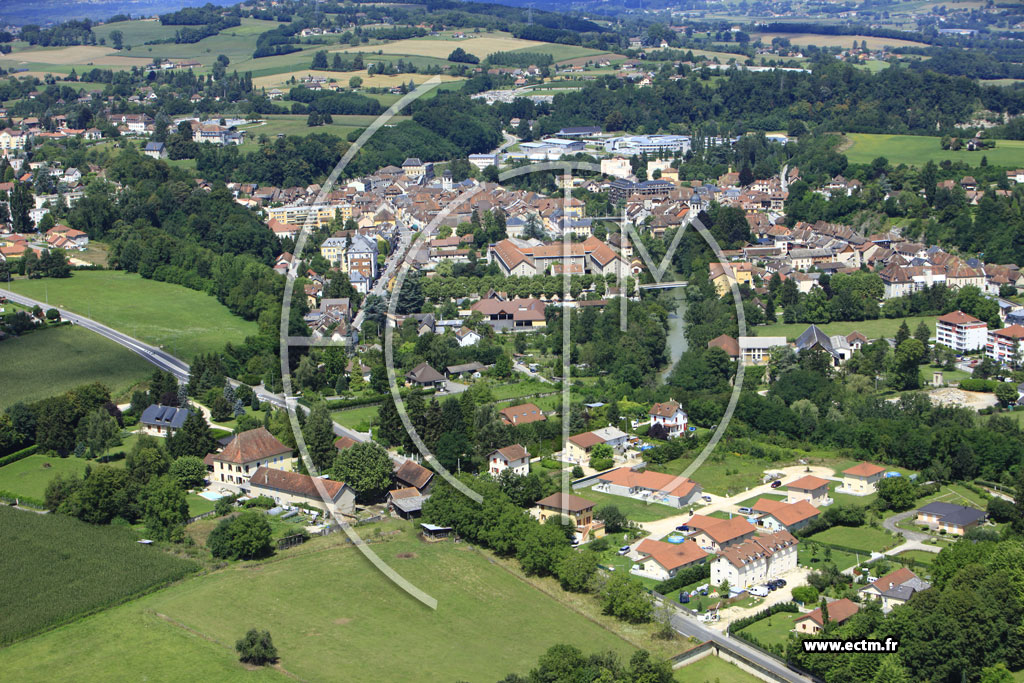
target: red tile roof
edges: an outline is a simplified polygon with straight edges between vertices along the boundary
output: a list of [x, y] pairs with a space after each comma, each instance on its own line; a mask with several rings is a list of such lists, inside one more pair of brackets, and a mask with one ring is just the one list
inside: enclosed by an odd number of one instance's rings
[[644, 539], [636, 548], [637, 552], [652, 559], [665, 569], [669, 571], [695, 563], [699, 562], [707, 558], [707, 554], [691, 539], [678, 544], [670, 543], [648, 539]]
[[788, 527], [819, 515], [819, 510], [813, 506], [805, 499], [792, 504], [774, 500], [761, 498], [752, 507], [753, 511], [769, 514], [783, 525]]
[[586, 450], [599, 444], [603, 444], [605, 440], [593, 432], [585, 432], [580, 434], [574, 435], [569, 437], [570, 442]]
[[221, 453], [212, 456], [212, 460], [241, 464], [245, 464], [263, 459], [280, 455], [291, 455], [292, 449], [282, 443], [263, 427], [259, 427], [236, 435]]
[[786, 485], [790, 489], [808, 491], [815, 490], [828, 485], [830, 481], [811, 475], [807, 475]]
[[546, 420], [546, 418], [540, 409], [535, 404], [527, 403], [502, 409], [499, 414], [506, 423], [515, 425], [526, 424], [533, 422]]
[[943, 322], [955, 325], [978, 323], [982, 321], [972, 316], [961, 311], [958, 310], [953, 312], [943, 315], [938, 318], [938, 322]]
[[420, 465], [412, 460], [407, 460], [395, 469], [395, 477], [401, 482], [417, 488], [421, 490], [429, 483], [434, 473], [430, 470]]
[[[848, 619], [859, 611], [859, 605], [847, 598], [843, 598], [829, 603], [827, 605], [830, 623], [842, 623]], [[824, 626], [821, 607], [813, 611], [795, 618], [793, 622], [798, 623], [807, 619], [810, 619], [820, 626]]]
[[686, 497], [693, 491], [697, 484], [689, 479], [685, 478], [673, 487], [670, 486], [677, 478], [672, 475], [650, 471], [636, 472], [627, 467], [621, 467], [600, 475], [598, 481], [634, 488], [639, 488], [666, 493], [673, 496]]
[[680, 407], [679, 403], [674, 401], [670, 401], [663, 403], [655, 403], [648, 413], [653, 416], [668, 418], [674, 416]]
[[[255, 489], [268, 489], [315, 499], [323, 499], [320, 491], [313, 477], [295, 472], [286, 471], [260, 466], [250, 478], [249, 485]], [[336, 501], [346, 487], [346, 483], [325, 479], [320, 479], [323, 489], [331, 501]]]
[[870, 477], [885, 471], [885, 467], [880, 466], [865, 462], [862, 462], [843, 471], [843, 474], [847, 474], [860, 477]]

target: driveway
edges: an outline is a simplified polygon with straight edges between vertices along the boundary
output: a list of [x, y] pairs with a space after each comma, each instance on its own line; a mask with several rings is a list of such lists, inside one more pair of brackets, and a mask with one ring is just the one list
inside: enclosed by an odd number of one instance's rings
[[911, 510], [893, 515], [883, 520], [883, 527], [887, 530], [894, 534], [902, 534], [904, 538], [910, 541], [915, 541], [920, 543], [932, 539], [931, 535], [918, 531], [914, 531], [896, 527], [898, 523], [916, 515], [916, 509]]
[[750, 607], [733, 606], [719, 612], [719, 621], [710, 623], [708, 627], [723, 632], [731, 622], [754, 614], [776, 604], [792, 600], [792, 587], [807, 585], [807, 577], [812, 571], [808, 568], [799, 567], [778, 577], [787, 580], [787, 586], [769, 593], [760, 604]]

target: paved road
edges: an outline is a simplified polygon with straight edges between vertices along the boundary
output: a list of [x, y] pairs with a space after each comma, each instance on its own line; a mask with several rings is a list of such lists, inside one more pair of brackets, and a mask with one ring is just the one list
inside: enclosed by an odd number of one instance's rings
[[535, 379], [542, 382], [551, 384], [551, 381], [542, 375], [529, 369], [529, 367], [517, 361], [513, 365], [513, 369], [516, 371], [524, 374], [531, 378]]
[[[37, 305], [44, 310], [51, 308], [57, 308], [63, 319], [96, 333], [130, 350], [160, 369], [172, 373], [180, 382], [187, 382], [189, 377], [189, 364], [155, 346], [150, 345], [90, 319], [58, 307], [52, 307], [44, 303], [1, 288], [0, 295], [5, 296], [12, 302], [31, 307]], [[285, 408], [285, 399], [282, 395], [272, 393], [261, 387], [255, 387], [254, 391], [261, 401], [268, 402], [280, 408]], [[334, 433], [339, 436], [346, 436], [360, 442], [369, 441], [369, 434], [353, 431], [334, 422]], [[228, 379], [233, 386], [240, 384], [237, 380]], [[301, 404], [296, 405], [308, 413], [309, 409]]]
[[921, 532], [898, 528], [897, 523], [916, 515], [916, 510], [913, 509], [908, 511], [896, 514], [883, 520], [883, 527], [887, 530], [894, 534], [901, 534], [909, 541], [924, 542], [932, 538], [929, 534]]

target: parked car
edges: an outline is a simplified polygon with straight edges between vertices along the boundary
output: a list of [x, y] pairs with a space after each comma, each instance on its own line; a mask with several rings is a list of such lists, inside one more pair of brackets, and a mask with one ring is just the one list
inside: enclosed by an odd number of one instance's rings
[[782, 485], [782, 481], [780, 480], [776, 480], [772, 482], [771, 483], [770, 487], [774, 489], [778, 488]]
[[622, 546], [618, 551], [618, 555], [625, 555], [630, 551], [631, 547], [628, 545], [624, 546]]
[[682, 532], [686, 532], [690, 530], [688, 525], [680, 525], [674, 528], [676, 529], [674, 530]]
[[765, 597], [769, 594], [769, 590], [764, 586], [753, 586], [748, 589], [748, 592], [752, 595], [759, 597]]
[[787, 584], [786, 580], [782, 579], [777, 579], [777, 581], [780, 587], [785, 587]]
[[702, 495], [702, 499], [706, 502], [709, 502], [709, 504], [712, 500], [711, 496], [706, 494], [704, 495]]
[[743, 506], [745, 507], [739, 507], [739, 512], [742, 514], [750, 514], [753, 512], [752, 508]]
[[690, 601], [690, 596], [686, 591], [682, 591], [679, 595], [679, 602], [682, 604], [688, 604]]

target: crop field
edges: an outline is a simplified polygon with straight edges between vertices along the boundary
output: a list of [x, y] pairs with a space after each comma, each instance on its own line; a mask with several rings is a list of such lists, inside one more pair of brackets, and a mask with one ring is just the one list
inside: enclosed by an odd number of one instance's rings
[[[331, 51], [349, 53], [381, 50], [390, 55], [414, 55], [444, 59], [457, 47], [482, 59], [495, 52], [519, 50], [526, 51], [547, 51], [539, 48], [559, 48], [564, 46], [556, 46], [546, 43], [515, 38], [508, 34], [495, 32], [482, 37], [467, 38], [462, 40], [438, 38], [414, 38], [383, 43], [342, 48]], [[572, 54], [567, 51], [565, 58], [583, 55], [583, 53]], [[586, 48], [574, 48], [578, 51]]]
[[118, 55], [111, 47], [103, 46], [71, 46], [60, 48], [32, 49], [10, 53], [5, 57], [4, 62], [12, 61], [18, 63], [64, 65], [72, 65], [81, 70], [83, 65], [110, 66], [145, 66], [150, 60], [142, 54], [138, 57]]
[[[34, 454], [0, 468], [0, 490], [42, 501], [47, 486], [51, 479], [59, 474], [81, 477], [89, 461], [73, 457], [63, 458], [49, 456], [41, 454]], [[123, 459], [111, 465], [116, 467], [123, 466]]]
[[582, 58], [593, 59], [598, 58], [613, 61], [618, 59], [625, 60], [625, 56], [580, 46], [545, 43], [540, 43], [512, 51], [516, 52], [531, 52], [549, 54], [556, 63], [566, 62]]
[[[197, 569], [194, 563], [165, 554], [156, 548], [139, 545], [133, 533], [125, 527], [93, 526], [68, 517], [56, 515], [43, 515], [2, 507], [0, 511], [0, 538], [4, 538], [4, 552], [0, 554], [0, 575], [4, 576], [4, 590], [0, 592], [0, 644], [7, 643], [71, 619], [76, 616], [133, 597], [156, 585], [178, 579]], [[12, 675], [10, 669], [4, 665], [5, 675]]]
[[164, 26], [157, 20], [148, 20], [127, 21], [108, 23], [93, 27], [93, 33], [100, 39], [105, 39], [108, 46], [111, 45], [111, 33], [116, 30], [122, 32], [124, 45], [140, 46], [149, 41], [169, 39], [174, 38], [178, 26]]
[[[411, 81], [417, 85], [434, 77], [428, 74], [420, 73], [412, 73], [391, 75], [381, 74], [369, 75], [366, 70], [343, 72], [315, 71], [308, 68], [256, 77], [252, 80], [255, 88], [263, 87], [268, 88], [277, 87], [283, 89], [293, 77], [299, 81], [310, 76], [317, 76], [324, 77], [341, 85], [347, 90], [350, 78], [358, 76], [363, 80], [362, 87], [397, 87], [403, 84], [407, 84]], [[438, 76], [442, 82], [450, 82], [461, 81], [465, 79], [443, 74]]]
[[198, 354], [222, 350], [226, 341], [241, 342], [245, 337], [256, 333], [256, 323], [234, 316], [212, 296], [174, 284], [144, 279], [140, 275], [116, 271], [81, 271], [66, 279], [22, 280], [11, 283], [10, 290], [40, 300], [48, 296], [49, 303], [96, 320], [119, 331], [149, 343], [162, 346], [173, 355], [188, 360]]
[[[439, 602], [433, 611], [404, 593], [365, 560], [356, 548], [342, 546], [342, 534], [313, 540], [271, 562], [239, 564], [183, 582], [140, 599], [0, 651], [0, 666], [7, 676], [20, 680], [106, 681], [140, 677], [142, 671], [150, 681], [180, 678], [182, 657], [188, 657], [189, 678], [197, 678], [199, 672], [221, 672], [215, 680], [234, 680], [250, 674], [238, 661], [232, 645], [250, 627], [268, 628], [281, 657], [280, 666], [294, 677], [307, 680], [393, 681], [422, 679], [426, 652], [432, 678], [439, 680], [496, 680], [511, 672], [527, 672], [552, 642], [568, 642], [588, 652], [611, 650], [628, 659], [634, 646], [544, 594], [464, 544], [423, 543], [404, 522], [398, 536], [372, 546], [382, 559]], [[515, 633], [516, 647], [509, 647], [509, 633]], [[415, 646], [410, 646], [409, 635], [415, 633]]]
[[62, 326], [32, 332], [0, 343], [0, 410], [19, 401], [31, 402], [66, 391], [81, 385], [99, 381], [106, 385], [114, 396], [121, 394], [152, 372], [152, 366], [138, 355], [93, 332], [73, 326]]
[[940, 144], [941, 138], [932, 136], [893, 135], [851, 133], [845, 136], [846, 140], [841, 150], [851, 163], [869, 163], [879, 156], [883, 156], [893, 165], [903, 164], [920, 166], [930, 161], [939, 162], [944, 160], [961, 161], [973, 166], [979, 166], [983, 156], [987, 159], [988, 164], [1015, 168], [1024, 166], [1024, 140], [997, 140], [995, 148], [976, 152], [942, 150]]
[[909, 40], [858, 35], [829, 35], [798, 33], [755, 33], [750, 35], [752, 40], [761, 39], [763, 43], [770, 44], [773, 38], [788, 38], [793, 46], [799, 46], [814, 45], [820, 47], [834, 47], [851, 48], [854, 41], [861, 45], [866, 40], [869, 50], [876, 50], [885, 47], [925, 47], [924, 43]]
[[[906, 320], [912, 334], [922, 320], [927, 324], [934, 337], [936, 316], [921, 316], [902, 318], [881, 318], [873, 320], [842, 322], [836, 322], [817, 325], [821, 330], [830, 335], [842, 334], [847, 335], [858, 330], [870, 340], [885, 337], [890, 338], [894, 337], [902, 322]], [[783, 323], [774, 323], [754, 328], [760, 337], [775, 336], [784, 336], [790, 340], [794, 340], [808, 328], [810, 324], [802, 323], [787, 324]]]

